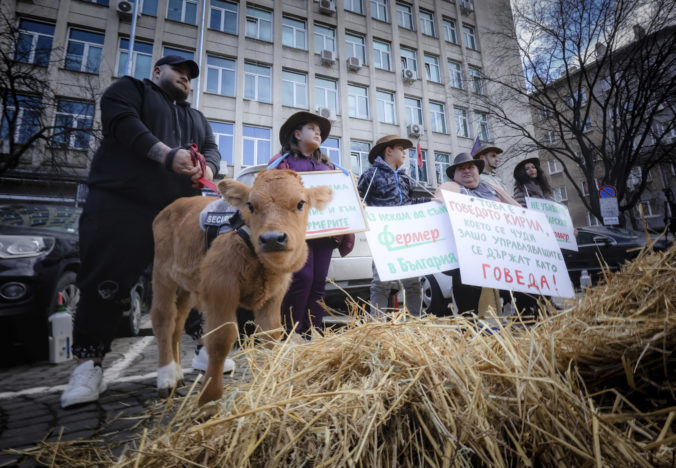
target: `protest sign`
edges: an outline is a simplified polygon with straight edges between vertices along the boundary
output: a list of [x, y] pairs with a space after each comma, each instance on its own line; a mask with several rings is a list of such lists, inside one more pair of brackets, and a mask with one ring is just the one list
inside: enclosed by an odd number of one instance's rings
[[333, 198], [324, 210], [310, 209], [306, 234], [306, 239], [325, 237], [364, 231], [368, 229], [368, 225], [366, 221], [361, 202], [351, 173], [347, 175], [341, 171], [318, 171], [316, 172], [299, 172], [305, 187], [309, 188], [323, 185], [327, 185], [333, 189]]
[[370, 228], [366, 236], [380, 279], [386, 281], [420, 276], [456, 268], [458, 265], [454, 239], [447, 211], [444, 205], [437, 202], [390, 207], [367, 207], [366, 212]]
[[463, 283], [500, 289], [563, 297], [574, 297], [573, 288], [555, 236], [543, 213], [512, 205], [446, 191], [441, 191], [451, 220]]
[[528, 208], [541, 212], [545, 215], [551, 227], [558, 242], [560, 248], [569, 250], [578, 251], [578, 248], [574, 232], [575, 229], [572, 222], [568, 209], [563, 205], [549, 200], [530, 197], [524, 197]]

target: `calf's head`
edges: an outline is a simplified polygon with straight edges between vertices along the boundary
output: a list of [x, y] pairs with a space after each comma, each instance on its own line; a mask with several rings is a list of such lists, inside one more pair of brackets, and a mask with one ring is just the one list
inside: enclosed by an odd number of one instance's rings
[[332, 198], [332, 189], [326, 186], [305, 188], [300, 177], [295, 172], [288, 170], [271, 170], [259, 172], [252, 187], [230, 179], [221, 180], [218, 185], [219, 190], [227, 202], [239, 209], [245, 222], [251, 231], [251, 240], [258, 257], [265, 267], [273, 271], [288, 272], [296, 271], [302, 267], [307, 257], [307, 249], [305, 238], [308, 216], [310, 208], [323, 209]]

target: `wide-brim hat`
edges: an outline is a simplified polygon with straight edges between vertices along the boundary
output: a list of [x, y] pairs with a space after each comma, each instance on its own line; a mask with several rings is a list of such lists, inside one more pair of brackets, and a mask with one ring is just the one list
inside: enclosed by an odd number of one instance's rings
[[331, 128], [331, 122], [327, 119], [317, 114], [305, 111], [300, 111], [290, 116], [282, 126], [279, 133], [279, 138], [282, 145], [288, 140], [289, 135], [293, 132], [302, 124], [310, 122], [317, 123], [320, 128], [321, 138], [322, 142], [328, 138]]
[[411, 140], [401, 137], [395, 134], [391, 134], [382, 137], [379, 139], [369, 153], [368, 158], [369, 163], [373, 164], [377, 156], [381, 155], [382, 152], [386, 147], [391, 146], [393, 147], [399, 145], [403, 146], [404, 149], [408, 149], [413, 147], [413, 144]]
[[477, 159], [482, 155], [492, 151], [496, 152], [496, 154], [500, 154], [504, 151], [500, 148], [494, 145], [488, 144], [481, 144], [477, 151], [476, 152], [473, 156], [476, 160]]
[[531, 157], [533, 158], [528, 158], [521, 161], [514, 167], [513, 175], [516, 177], [517, 170], [521, 167], [526, 165], [527, 163], [531, 163], [535, 164], [539, 169], [540, 165], [540, 161], [538, 157]]
[[163, 65], [177, 65], [185, 63], [189, 66], [191, 79], [197, 78], [199, 75], [199, 68], [196, 62], [190, 59], [188, 59], [179, 55], [171, 54], [165, 56], [161, 58], [155, 63], [155, 67]]
[[484, 166], [484, 161], [479, 159], [475, 159], [468, 153], [463, 152], [458, 154], [454, 159], [453, 164], [446, 168], [446, 172], [447, 176], [451, 179], [453, 179], [454, 173], [457, 167], [466, 163], [471, 163], [477, 166], [479, 173], [483, 172]]

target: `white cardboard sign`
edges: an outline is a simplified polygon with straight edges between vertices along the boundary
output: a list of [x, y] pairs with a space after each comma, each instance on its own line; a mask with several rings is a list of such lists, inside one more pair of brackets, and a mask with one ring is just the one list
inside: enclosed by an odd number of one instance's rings
[[389, 207], [367, 207], [365, 210], [371, 229], [365, 233], [380, 279], [386, 281], [421, 276], [442, 271], [458, 268], [457, 255], [448, 213], [444, 205], [437, 202], [429, 202], [420, 204]]
[[506, 290], [563, 297], [574, 297], [574, 291], [557, 240], [546, 218], [542, 213], [503, 203], [446, 191], [441, 191], [451, 220], [463, 283]]
[[569, 250], [578, 251], [578, 248], [574, 232], [574, 227], [567, 207], [561, 204], [545, 199], [529, 197], [524, 198], [529, 209], [535, 210], [543, 213], [551, 226], [560, 248]]
[[364, 231], [369, 228], [352, 174], [347, 175], [341, 171], [299, 172], [305, 187], [309, 188], [323, 185], [327, 185], [333, 189], [333, 198], [324, 210], [310, 209], [306, 234], [306, 239], [326, 237]]

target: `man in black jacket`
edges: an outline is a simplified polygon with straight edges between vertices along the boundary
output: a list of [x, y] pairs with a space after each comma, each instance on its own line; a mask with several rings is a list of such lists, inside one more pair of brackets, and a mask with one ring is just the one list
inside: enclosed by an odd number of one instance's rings
[[[116, 327], [124, 310], [129, 307], [130, 289], [153, 259], [152, 222], [159, 211], [179, 197], [199, 195], [198, 180], [202, 177], [210, 181], [218, 172], [220, 157], [211, 128], [205, 117], [186, 102], [191, 89], [190, 80], [198, 76], [199, 70], [195, 62], [176, 55], [168, 55], [157, 61], [153, 69], [151, 80], [140, 81], [126, 75], [108, 88], [101, 99], [103, 140], [92, 161], [88, 183], [89, 192], [80, 221], [79, 233], [81, 265], [78, 277], [80, 300], [74, 323], [73, 354], [80, 359], [61, 398], [62, 407], [93, 401], [106, 389], [101, 363], [113, 340]], [[190, 151], [182, 147], [194, 142], [207, 161], [204, 172], [192, 161]]]

